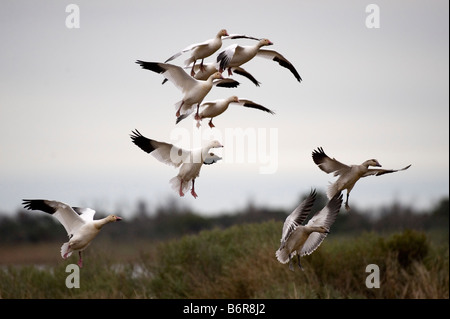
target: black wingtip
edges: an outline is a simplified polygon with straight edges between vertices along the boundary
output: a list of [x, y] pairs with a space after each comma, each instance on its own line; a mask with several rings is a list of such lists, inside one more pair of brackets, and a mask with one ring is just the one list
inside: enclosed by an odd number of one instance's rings
[[22, 201], [22, 205], [23, 205], [25, 209], [31, 210], [31, 202], [32, 200], [27, 199], [23, 199]]
[[146, 153], [150, 153], [155, 150], [155, 148], [152, 144], [152, 140], [149, 139], [145, 137], [136, 129], [135, 129], [130, 136], [132, 140], [132, 142]]
[[313, 150], [312, 154], [313, 158], [315, 155], [326, 155], [322, 147], [318, 147], [317, 150]]
[[138, 64], [144, 69], [149, 70], [160, 74], [165, 72], [167, 70], [161, 66], [161, 63], [155, 62], [148, 62], [140, 60], [136, 60], [135, 64], [136, 63]]
[[177, 124], [181, 121], [189, 116], [189, 114], [183, 114], [179, 116], [178, 116], [176, 120], [176, 124]]
[[49, 214], [52, 214], [56, 212], [55, 208], [49, 205], [42, 199], [32, 199], [34, 200], [28, 199], [23, 199], [22, 205], [23, 205], [25, 209], [32, 210], [39, 210], [45, 212]]

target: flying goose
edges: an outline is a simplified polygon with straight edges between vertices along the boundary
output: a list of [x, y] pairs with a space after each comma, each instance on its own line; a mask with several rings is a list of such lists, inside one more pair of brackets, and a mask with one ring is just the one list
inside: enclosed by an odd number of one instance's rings
[[114, 215], [110, 215], [102, 219], [96, 220], [93, 219], [95, 212], [95, 210], [88, 208], [71, 207], [64, 203], [58, 201], [41, 199], [24, 199], [23, 202], [24, 207], [29, 210], [40, 210], [53, 216], [63, 225], [69, 237], [69, 241], [63, 244], [61, 248], [61, 255], [63, 259], [68, 258], [74, 251], [78, 251], [79, 257], [78, 264], [80, 268], [83, 266], [82, 253], [88, 246], [101, 230], [103, 226], [109, 223], [122, 220], [122, 218]]
[[[271, 114], [275, 113], [271, 110], [250, 100], [246, 99], [239, 98], [236, 96], [232, 96], [225, 99], [210, 101], [202, 103], [200, 107], [204, 107], [204, 109], [195, 116], [195, 120], [197, 120], [197, 127], [200, 127], [200, 121], [206, 118], [210, 118], [209, 125], [211, 128], [215, 127], [212, 122], [213, 118], [221, 114], [227, 110], [230, 104], [238, 104], [245, 107], [257, 109]], [[181, 120], [185, 117], [181, 116], [177, 120]]]
[[194, 185], [195, 183], [195, 179], [199, 176], [200, 170], [203, 164], [212, 164], [217, 162], [221, 158], [213, 153], [209, 152], [211, 148], [215, 148], [224, 147], [216, 140], [210, 142], [205, 146], [198, 149], [190, 150], [185, 150], [177, 147], [169, 143], [161, 142], [144, 137], [137, 129], [130, 134], [133, 144], [135, 144], [145, 152], [150, 154], [163, 163], [177, 167], [180, 167], [178, 175], [174, 177], [169, 181], [173, 189], [178, 192], [180, 197], [183, 197], [185, 192], [191, 188], [191, 194], [195, 199], [198, 196], [195, 191]]
[[182, 100], [176, 103], [176, 117], [180, 116], [182, 111], [189, 114], [193, 111], [193, 107], [197, 104], [197, 113], [200, 104], [213, 86], [226, 87], [237, 87], [240, 83], [231, 79], [223, 79], [221, 72], [216, 72], [209, 76], [207, 80], [204, 81], [195, 79], [185, 72], [183, 68], [175, 65], [166, 63], [148, 62], [137, 60], [136, 62], [143, 68], [161, 74], [175, 85], [179, 89], [183, 92], [184, 95]]
[[309, 195], [285, 220], [282, 231], [281, 244], [279, 248], [276, 252], [276, 256], [279, 262], [284, 264], [289, 262], [289, 269], [294, 271], [292, 259], [297, 254], [299, 268], [303, 270], [300, 260], [301, 257], [310, 254], [317, 249], [330, 231], [331, 226], [334, 222], [342, 204], [342, 193], [336, 194], [327, 204], [323, 209], [318, 212], [304, 225], [302, 225], [309, 214], [316, 198], [316, 191], [313, 189]]
[[290, 70], [297, 80], [301, 83], [302, 79], [293, 65], [286, 58], [276, 51], [260, 49], [264, 46], [274, 45], [269, 39], [261, 39], [256, 45], [250, 46], [241, 46], [237, 44], [230, 45], [217, 55], [217, 61], [220, 66], [219, 71], [222, 72], [228, 68], [228, 75], [232, 74], [231, 68], [240, 66], [257, 56], [269, 59], [279, 63], [279, 65]]
[[372, 175], [379, 176], [384, 174], [391, 173], [408, 169], [411, 165], [411, 164], [401, 169], [393, 170], [395, 169], [370, 169], [368, 166], [381, 167], [380, 163], [375, 159], [370, 159], [365, 161], [359, 165], [347, 165], [340, 162], [327, 156], [322, 147], [320, 147], [312, 152], [312, 157], [315, 164], [323, 171], [327, 173], [331, 173], [334, 172], [334, 176], [339, 176], [339, 178], [333, 183], [329, 185], [327, 192], [328, 198], [332, 198], [336, 194], [346, 189], [347, 191], [345, 206], [346, 210], [350, 210], [348, 203], [350, 193], [355, 184], [360, 178]]
[[216, 52], [222, 45], [222, 39], [238, 39], [242, 38], [258, 40], [260, 39], [244, 35], [236, 34], [229, 35], [225, 29], [223, 29], [218, 32], [214, 38], [205, 41], [201, 43], [192, 44], [182, 50], [183, 51], [178, 52], [166, 60], [165, 63], [173, 60], [178, 57], [185, 52], [192, 51], [190, 58], [185, 61], [186, 66], [193, 64], [191, 70], [191, 76], [195, 75], [194, 67], [196, 66], [196, 61], [201, 58], [200, 69], [203, 70], [204, 63], [204, 59], [210, 56]]

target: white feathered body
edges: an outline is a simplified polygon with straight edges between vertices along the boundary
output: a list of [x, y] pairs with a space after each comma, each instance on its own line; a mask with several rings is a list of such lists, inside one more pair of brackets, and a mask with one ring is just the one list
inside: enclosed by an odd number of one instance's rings
[[351, 191], [357, 181], [368, 171], [368, 167], [361, 165], [352, 165], [347, 169], [342, 169], [335, 172], [333, 176], [340, 176], [334, 183], [330, 184], [327, 190], [327, 196], [329, 200], [338, 193], [345, 189], [349, 192]]
[[68, 242], [64, 243], [61, 247], [61, 257], [65, 258], [69, 257], [73, 251], [82, 251], [86, 249], [92, 241], [98, 234], [103, 225], [109, 221], [102, 219], [100, 220], [96, 220], [90, 223], [87, 223], [81, 226], [74, 235], [70, 238]]
[[[297, 253], [301, 256], [308, 255], [312, 253], [318, 246], [318, 245], [312, 249], [312, 247], [304, 246], [309, 237], [315, 232], [320, 232], [323, 237], [327, 237], [325, 233], [323, 233], [323, 228], [299, 225], [295, 229], [290, 235], [288, 240], [283, 248], [276, 251], [276, 256], [279, 262], [284, 264], [289, 262], [289, 255], [292, 257], [296, 255]], [[318, 235], [320, 233], [315, 233]]]
[[206, 106], [199, 114], [200, 118], [212, 118], [217, 116], [225, 112], [228, 108], [230, 104], [234, 99], [234, 97], [233, 96], [226, 99], [218, 100], [213, 101], [202, 104], [202, 106]]
[[212, 75], [206, 80], [196, 80], [197, 85], [193, 86], [187, 86], [182, 88], [183, 95], [183, 99], [175, 104], [175, 109], [179, 109], [181, 103], [184, 103], [180, 111], [183, 113], [188, 113], [192, 111], [192, 107], [197, 104], [200, 104], [208, 93], [210, 92], [213, 86], [213, 77]]
[[216, 37], [204, 43], [197, 45], [192, 51], [190, 58], [185, 61], [185, 66], [187, 66], [195, 62], [196, 60], [201, 59], [208, 57], [218, 50], [222, 45], [222, 41], [220, 36], [216, 36]]
[[173, 190], [178, 191], [180, 188], [180, 184], [183, 183], [182, 192], [186, 192], [190, 189], [192, 184], [192, 180], [198, 177], [203, 163], [183, 163], [179, 170], [178, 175], [174, 177], [169, 181]]

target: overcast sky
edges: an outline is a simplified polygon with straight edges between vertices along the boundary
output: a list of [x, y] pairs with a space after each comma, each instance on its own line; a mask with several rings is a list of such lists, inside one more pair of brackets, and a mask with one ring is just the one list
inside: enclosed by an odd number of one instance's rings
[[[290, 209], [297, 205], [300, 197], [314, 188], [324, 191], [335, 178], [321, 171], [312, 161], [311, 152], [320, 145], [329, 156], [347, 164], [357, 164], [374, 157], [386, 168], [398, 169], [412, 163], [410, 170], [360, 180], [351, 193], [349, 204], [362, 209], [389, 205], [395, 201], [420, 209], [429, 207], [449, 192], [449, 41], [448, 1], [242, 1], [228, 0], [225, 4], [211, 1], [6, 1], [0, 2], [0, 212], [7, 213], [20, 208], [22, 198], [44, 198], [60, 200], [75, 206], [86, 206], [101, 210], [119, 210], [125, 215], [132, 212], [138, 199], [153, 205], [163, 204], [169, 197], [206, 215], [242, 208], [250, 201], [260, 206]], [[204, 101], [235, 95], [252, 100], [274, 110], [276, 115], [234, 106], [215, 120], [216, 129], [210, 129], [205, 120], [199, 130], [190, 117], [175, 126], [175, 103], [181, 99], [182, 93], [171, 83], [161, 84], [163, 76], [140, 68], [135, 60], [162, 62], [188, 45], [210, 39], [223, 27], [229, 32], [268, 38], [275, 44], [267, 48], [283, 54], [296, 68], [304, 80], [300, 84], [289, 71], [272, 61], [257, 57], [243, 66], [262, 84], [259, 88], [238, 74], [233, 77], [241, 83], [236, 89], [213, 88]], [[197, 200], [189, 194], [180, 199], [167, 182], [177, 174], [177, 169], [159, 162], [135, 146], [128, 135], [136, 128], [146, 137], [187, 147], [195, 146], [198, 139], [219, 138], [225, 147], [217, 152], [224, 160], [214, 165], [204, 166], [196, 183]], [[366, 7], [373, 2], [379, 7], [379, 28], [368, 28]], [[74, 12], [66, 9], [72, 2], [79, 8], [79, 27], [70, 28]], [[253, 44], [253, 40], [225, 40], [222, 48], [234, 43]], [[188, 57], [187, 53], [171, 62], [180, 66]], [[239, 146], [242, 138], [248, 139], [246, 147]]]

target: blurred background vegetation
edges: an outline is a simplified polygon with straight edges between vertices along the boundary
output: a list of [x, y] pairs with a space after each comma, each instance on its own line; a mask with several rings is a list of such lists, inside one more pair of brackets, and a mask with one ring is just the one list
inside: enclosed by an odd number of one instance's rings
[[[136, 203], [135, 212], [120, 223], [108, 225], [85, 252], [80, 290], [65, 288], [66, 266], [76, 262], [77, 256], [62, 261], [58, 249], [67, 239], [64, 229], [52, 216], [34, 211], [19, 210], [13, 215], [0, 215], [0, 298], [278, 298], [449, 298], [449, 256], [448, 252], [449, 198], [442, 198], [430, 211], [419, 211], [393, 203], [376, 211], [361, 211], [354, 207], [348, 212], [342, 209], [326, 240], [312, 255], [303, 257], [304, 272], [296, 268], [294, 273], [275, 259], [275, 252], [279, 245], [284, 218], [292, 211], [269, 209], [250, 203], [241, 211], [210, 216], [200, 215], [188, 208], [178, 206], [172, 200], [150, 212], [145, 201]], [[367, 264], [376, 264], [380, 267], [381, 289], [370, 289], [365, 286]], [[312, 212], [322, 209], [328, 200], [320, 191]], [[95, 219], [105, 216], [99, 210]], [[299, 203], [308, 195], [304, 194], [299, 199]]]
[[[119, 237], [121, 242], [140, 239], [164, 240], [197, 233], [202, 230], [217, 228], [223, 229], [238, 224], [271, 221], [283, 221], [292, 211], [295, 207], [287, 211], [280, 209], [270, 209], [258, 206], [251, 202], [243, 209], [236, 212], [219, 214], [212, 216], [199, 215], [188, 207], [181, 207], [169, 198], [166, 204], [158, 207], [151, 211], [145, 201], [138, 201], [130, 217], [126, 217], [119, 226], [107, 227], [102, 231], [101, 237], [114, 239]], [[442, 198], [430, 211], [418, 211], [411, 207], [407, 207], [394, 203], [376, 210], [361, 211], [354, 207], [348, 212], [343, 209], [332, 228], [332, 232], [338, 234], [354, 235], [369, 231], [379, 232], [383, 233], [408, 229], [427, 231], [442, 231], [448, 234], [449, 224], [449, 198]], [[28, 242], [33, 243], [66, 240], [66, 234], [63, 228], [55, 218], [42, 212], [34, 211], [18, 210], [14, 215], [0, 214], [0, 244]], [[324, 193], [318, 192], [317, 198], [312, 210], [313, 213], [321, 209], [326, 205], [327, 199]], [[103, 218], [107, 215], [101, 211], [97, 211], [95, 219]], [[304, 194], [299, 197], [299, 203], [309, 194]], [[118, 211], [114, 213], [122, 217], [122, 212]]]

